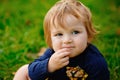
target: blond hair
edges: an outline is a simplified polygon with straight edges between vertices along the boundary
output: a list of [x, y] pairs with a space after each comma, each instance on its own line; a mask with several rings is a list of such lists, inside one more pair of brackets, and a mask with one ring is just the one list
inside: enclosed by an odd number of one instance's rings
[[76, 18], [81, 22], [82, 22], [85, 27], [86, 30], [88, 35], [88, 40], [90, 40], [95, 36], [96, 32], [95, 28], [93, 27], [91, 17], [91, 13], [89, 9], [80, 2], [77, 0], [60, 0], [62, 1], [58, 1], [48, 12], [45, 17], [44, 22], [44, 33], [46, 42], [49, 47], [52, 48], [51, 36], [50, 32], [51, 34], [50, 30], [52, 26], [57, 27], [57, 25], [61, 25], [59, 26], [63, 27], [66, 25], [63, 23], [65, 19], [64, 19], [66, 14], [68, 15], [72, 15]]

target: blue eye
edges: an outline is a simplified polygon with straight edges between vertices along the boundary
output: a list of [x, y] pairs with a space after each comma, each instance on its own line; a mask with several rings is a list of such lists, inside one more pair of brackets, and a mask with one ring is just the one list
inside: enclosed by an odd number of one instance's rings
[[79, 31], [73, 31], [72, 34], [79, 34]]

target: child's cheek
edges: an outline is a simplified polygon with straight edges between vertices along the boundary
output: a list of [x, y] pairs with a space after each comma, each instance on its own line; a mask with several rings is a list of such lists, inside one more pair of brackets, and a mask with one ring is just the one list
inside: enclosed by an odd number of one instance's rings
[[54, 51], [56, 51], [62, 48], [62, 44], [60, 39], [54, 38], [52, 38], [52, 44]]

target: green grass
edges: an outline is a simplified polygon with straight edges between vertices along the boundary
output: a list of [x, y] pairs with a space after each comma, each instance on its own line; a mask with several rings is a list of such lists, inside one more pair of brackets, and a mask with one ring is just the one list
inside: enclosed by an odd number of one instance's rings
[[[29, 63], [34, 59], [38, 57], [37, 54], [39, 51], [41, 47], [45, 47], [46, 45], [44, 40], [43, 27], [43, 20], [45, 15], [48, 10], [57, 0], [10, 0], [0, 0], [0, 80], [12, 80], [13, 76], [13, 72], [14, 72], [21, 66]], [[99, 49], [105, 57], [109, 67], [111, 80], [119, 80], [120, 76], [120, 7], [119, 5], [120, 1], [116, 0], [105, 0], [107, 1], [101, 0], [96, 0], [98, 1], [92, 0], [81, 0], [81, 2], [82, 2], [89, 7], [92, 13], [93, 17], [93, 21], [94, 25], [100, 32], [96, 38], [93, 42]]]

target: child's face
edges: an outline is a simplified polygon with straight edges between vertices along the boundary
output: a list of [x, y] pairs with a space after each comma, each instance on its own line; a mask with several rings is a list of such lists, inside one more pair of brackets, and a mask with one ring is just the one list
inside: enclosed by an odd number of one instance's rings
[[66, 17], [66, 21], [67, 27], [63, 28], [59, 26], [56, 28], [57, 27], [52, 27], [51, 30], [51, 36], [52, 46], [54, 50], [55, 51], [65, 48], [71, 49], [69, 50], [70, 52], [70, 57], [74, 57], [80, 54], [84, 51], [87, 46], [88, 36], [87, 37], [87, 32], [84, 25], [83, 25], [79, 22], [78, 21], [75, 17], [69, 15], [69, 16]]

